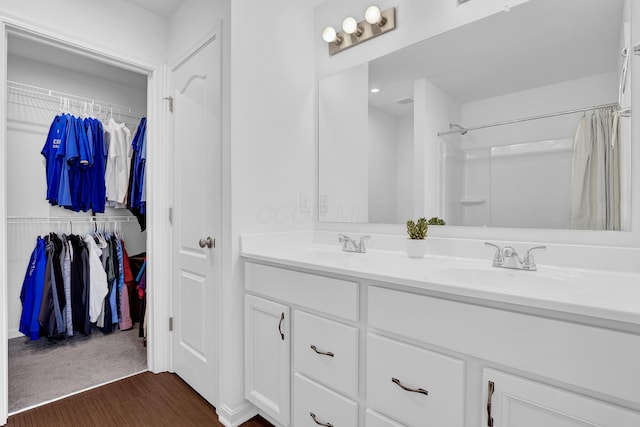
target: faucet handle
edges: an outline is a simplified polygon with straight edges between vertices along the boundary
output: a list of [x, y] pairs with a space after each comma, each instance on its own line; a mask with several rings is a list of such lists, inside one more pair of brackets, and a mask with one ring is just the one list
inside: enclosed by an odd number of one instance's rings
[[358, 245], [361, 252], [366, 252], [366, 248], [365, 241], [372, 239], [370, 235], [364, 235], [366, 236], [362, 236], [359, 241], [359, 245]]
[[535, 246], [528, 249], [526, 253], [522, 262], [524, 268], [528, 270], [532, 270], [533, 271], [537, 269], [533, 256], [532, 252], [535, 250], [545, 250], [548, 248], [547, 247], [543, 245], [541, 246]]
[[488, 242], [484, 242], [485, 245], [490, 246], [496, 248], [496, 253], [495, 251], [493, 262], [493, 266], [501, 265], [503, 262], [503, 258], [502, 249], [499, 245], [492, 243]]

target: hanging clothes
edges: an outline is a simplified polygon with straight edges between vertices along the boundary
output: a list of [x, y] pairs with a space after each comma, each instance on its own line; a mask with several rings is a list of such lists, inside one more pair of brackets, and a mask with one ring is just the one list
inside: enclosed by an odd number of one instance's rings
[[57, 115], [51, 123], [46, 141], [41, 153], [46, 158], [46, 174], [47, 188], [46, 199], [53, 205], [58, 205], [58, 193], [61, 176], [63, 157], [59, 155], [59, 149], [61, 145], [66, 146], [67, 128], [70, 115]]
[[93, 325], [100, 327], [104, 333], [109, 333], [117, 329], [131, 329], [133, 324], [130, 314], [129, 296], [125, 282], [133, 280], [124, 242], [117, 234], [107, 234], [106, 238], [100, 233], [82, 236], [74, 235], [57, 235], [52, 233], [44, 237], [38, 237], [24, 279], [20, 297], [22, 308], [19, 330], [33, 341], [44, 335], [52, 339], [60, 339], [74, 335], [74, 331], [89, 335]]
[[147, 148], [146, 127], [147, 122], [146, 118], [142, 118], [139, 124], [132, 142], [131, 147], [133, 153], [130, 166], [130, 176], [128, 188], [128, 208], [138, 220], [142, 231], [146, 230], [146, 160], [147, 156], [146, 149]]
[[129, 180], [129, 165], [132, 153], [129, 147], [131, 140], [131, 132], [124, 123], [117, 123], [112, 117], [104, 126], [108, 157], [105, 174], [107, 205], [120, 208], [125, 208], [126, 204], [127, 192]]
[[88, 118], [84, 120], [90, 142], [89, 145], [92, 151], [93, 162], [90, 174], [90, 208], [95, 213], [105, 213], [106, 192], [105, 175], [106, 171], [107, 155], [108, 155], [104, 136], [105, 131], [100, 120], [92, 118]]
[[107, 284], [107, 277], [101, 263], [100, 256], [102, 254], [102, 250], [96, 243], [93, 237], [87, 235], [84, 240], [87, 245], [89, 253], [90, 271], [90, 294], [89, 303], [90, 307], [89, 314], [90, 323], [96, 323], [102, 309], [102, 303], [104, 298], [107, 294], [108, 289]]
[[20, 322], [19, 331], [33, 340], [39, 339], [40, 333], [40, 325], [38, 319], [41, 304], [46, 263], [45, 242], [41, 237], [38, 237], [36, 245], [31, 255], [30, 261], [26, 272], [21, 291], [20, 298], [23, 308]]

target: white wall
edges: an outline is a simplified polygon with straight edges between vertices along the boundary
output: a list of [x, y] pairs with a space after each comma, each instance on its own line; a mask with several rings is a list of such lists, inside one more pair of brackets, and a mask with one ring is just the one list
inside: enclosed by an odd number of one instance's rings
[[41, 32], [55, 34], [82, 47], [96, 47], [108, 52], [112, 52], [133, 62], [159, 66], [165, 62], [165, 47], [167, 43], [167, 24], [166, 20], [122, 0], [114, 0], [107, 2], [76, 0], [13, 0], [0, 3], [0, 14], [9, 21], [16, 19], [29, 25]]
[[413, 156], [413, 132], [414, 122], [413, 115], [408, 115], [398, 119], [397, 129], [398, 127], [396, 165], [397, 175], [396, 220], [400, 223], [405, 223], [408, 219], [412, 217], [413, 201], [413, 164], [412, 160]]
[[[398, 119], [377, 109], [369, 107], [369, 123], [368, 178], [368, 197], [369, 211], [368, 218], [369, 222], [382, 223], [396, 223], [398, 182], [397, 160], [399, 140], [399, 128]], [[362, 160], [351, 160], [357, 162]]]
[[368, 159], [369, 147], [368, 132], [368, 64], [361, 64], [345, 71], [322, 79], [318, 84], [318, 136], [323, 142], [318, 149], [319, 163], [324, 164], [331, 164], [332, 168], [322, 169], [319, 173], [319, 194], [323, 201], [319, 214], [319, 220], [333, 222], [367, 222], [369, 210], [368, 193], [369, 164]]
[[442, 217], [444, 210], [444, 198], [443, 185], [444, 179], [443, 150], [444, 139], [437, 136], [439, 130], [448, 128], [450, 122], [456, 122], [460, 114], [460, 106], [458, 102], [426, 79], [419, 79], [414, 84], [414, 180], [416, 186], [414, 190], [414, 217]]

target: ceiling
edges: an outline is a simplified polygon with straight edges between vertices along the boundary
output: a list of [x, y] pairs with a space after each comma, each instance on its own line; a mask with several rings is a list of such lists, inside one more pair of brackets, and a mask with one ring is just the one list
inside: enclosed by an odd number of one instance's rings
[[397, 116], [412, 113], [412, 104], [401, 106], [395, 101], [413, 97], [413, 81], [424, 77], [460, 103], [493, 97], [616, 70], [620, 53], [621, 26], [623, 11], [623, 0], [532, 0], [508, 11], [499, 13], [400, 50], [370, 62], [369, 67], [370, 84], [381, 88], [379, 94], [370, 94], [370, 104]]
[[124, 0], [127, 2], [133, 4], [150, 12], [159, 16], [169, 19], [174, 12], [183, 4], [184, 4], [186, 0]]

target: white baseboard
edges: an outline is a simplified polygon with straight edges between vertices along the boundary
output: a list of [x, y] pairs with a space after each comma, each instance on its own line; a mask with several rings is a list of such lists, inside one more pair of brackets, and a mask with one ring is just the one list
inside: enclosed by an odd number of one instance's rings
[[225, 405], [221, 405], [216, 408], [220, 423], [227, 427], [237, 427], [252, 418], [258, 414], [258, 409], [252, 404], [246, 401], [243, 404], [233, 409]]
[[17, 328], [15, 329], [9, 329], [8, 332], [8, 339], [16, 338], [20, 337], [24, 337], [24, 336], [22, 333], [21, 334]]

